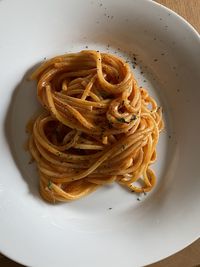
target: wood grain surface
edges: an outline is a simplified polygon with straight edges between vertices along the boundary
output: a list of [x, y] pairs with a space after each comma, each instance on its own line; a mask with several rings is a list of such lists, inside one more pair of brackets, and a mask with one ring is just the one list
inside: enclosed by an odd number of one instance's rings
[[[183, 250], [168, 258], [154, 264], [146, 266], [147, 267], [200, 267], [200, 239], [199, 239], [191, 245]], [[196, 29], [196, 30], [200, 32], [200, 0], [159, 0], [155, 1], [166, 6], [170, 8], [182, 16], [192, 24]], [[0, 267], [22, 267], [22, 265], [16, 263], [11, 260], [10, 260], [2, 255], [0, 255]], [[164, 246], [164, 241], [163, 244]]]
[[200, 31], [200, 0], [159, 0], [155, 1], [168, 7], [176, 12], [186, 19], [199, 33]]

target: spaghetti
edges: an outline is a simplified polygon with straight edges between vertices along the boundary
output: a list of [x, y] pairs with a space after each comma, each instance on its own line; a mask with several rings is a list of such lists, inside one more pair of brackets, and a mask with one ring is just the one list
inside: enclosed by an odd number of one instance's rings
[[156, 145], [158, 141], [160, 132], [163, 128], [162, 111], [153, 98], [149, 96], [145, 88], [139, 88], [128, 64], [121, 59], [113, 55], [91, 50], [57, 56], [45, 62], [31, 75], [31, 79], [37, 80], [37, 96], [44, 110], [35, 120], [29, 132], [29, 150], [38, 167], [40, 179], [40, 193], [45, 200], [50, 202], [74, 200], [89, 194], [101, 186], [115, 181], [121, 185], [135, 192], [148, 192], [154, 187], [156, 178], [154, 173], [149, 167], [156, 159]]

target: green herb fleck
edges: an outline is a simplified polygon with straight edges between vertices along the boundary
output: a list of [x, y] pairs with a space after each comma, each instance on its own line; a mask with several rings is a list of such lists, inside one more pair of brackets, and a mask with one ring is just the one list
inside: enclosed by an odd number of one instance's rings
[[121, 123], [128, 123], [126, 124], [130, 123], [128, 122], [123, 118], [117, 118], [116, 120]]
[[49, 190], [53, 189], [52, 188], [52, 183], [49, 179], [48, 184], [49, 185], [47, 185]]
[[104, 98], [108, 98], [109, 97], [109, 93], [108, 93], [105, 91], [101, 91], [101, 96]]

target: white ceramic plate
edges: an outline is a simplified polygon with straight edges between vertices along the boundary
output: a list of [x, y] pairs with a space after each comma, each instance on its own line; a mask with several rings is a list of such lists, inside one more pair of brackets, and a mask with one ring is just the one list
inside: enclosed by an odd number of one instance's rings
[[[1, 91], [0, 106], [0, 251], [7, 256], [26, 265], [37, 267], [60, 267], [64, 266], [77, 267], [107, 266], [126, 267], [142, 266], [159, 260], [181, 249], [199, 237], [200, 231], [200, 166], [199, 162], [200, 140], [199, 100], [200, 96], [200, 37], [190, 25], [175, 13], [149, 0], [85, 0], [73, 1], [57, 0], [19, 1], [3, 0], [0, 4], [0, 87]], [[38, 107], [34, 83], [26, 81], [27, 73], [46, 57], [87, 48], [117, 53], [132, 62], [135, 61], [133, 53], [136, 54], [137, 62], [135, 73], [140, 85], [144, 85], [163, 107], [166, 124], [166, 130], [162, 133], [158, 148], [158, 162], [153, 166], [158, 176], [157, 187], [148, 196], [137, 196], [124, 190], [116, 184], [101, 189], [89, 196], [78, 201], [66, 204], [50, 205], [41, 200], [38, 191], [38, 181], [35, 165], [28, 165], [29, 155], [22, 149], [26, 139], [25, 124]]]

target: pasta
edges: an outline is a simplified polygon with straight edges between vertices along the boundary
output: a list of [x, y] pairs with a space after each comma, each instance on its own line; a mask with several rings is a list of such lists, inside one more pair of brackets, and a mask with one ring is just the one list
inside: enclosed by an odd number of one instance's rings
[[40, 178], [40, 194], [48, 202], [55, 202], [73, 200], [80, 198], [89, 194], [105, 184], [116, 182], [128, 189], [137, 193], [150, 191], [155, 185], [156, 177], [150, 166], [156, 159], [156, 145], [158, 141], [160, 132], [163, 128], [162, 110], [144, 88], [139, 88], [129, 65], [117, 56], [97, 51], [89, 50], [55, 57], [45, 62], [32, 74], [30, 78], [37, 81], [37, 96], [44, 110], [34, 121], [29, 130], [29, 151], [36, 162]]

